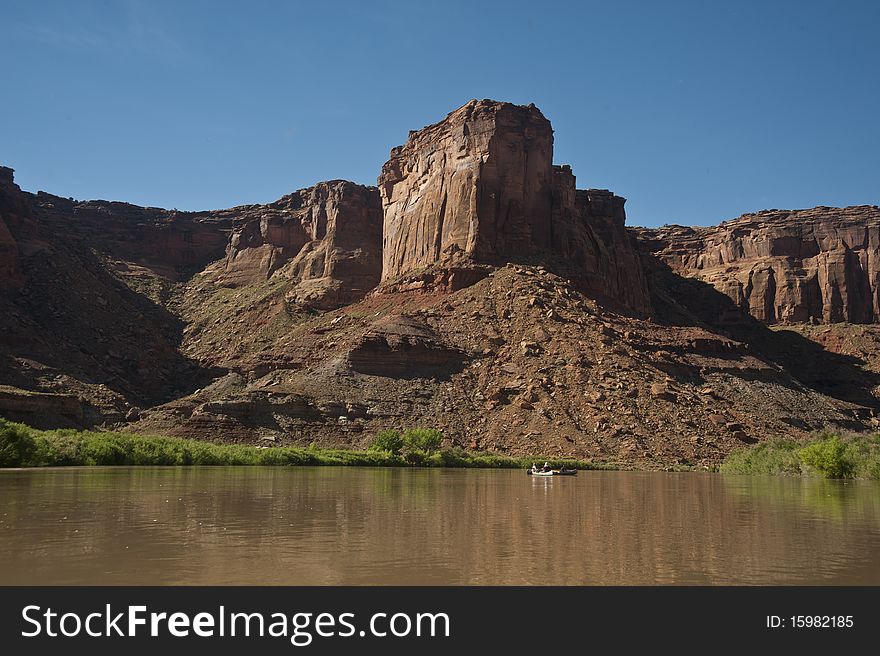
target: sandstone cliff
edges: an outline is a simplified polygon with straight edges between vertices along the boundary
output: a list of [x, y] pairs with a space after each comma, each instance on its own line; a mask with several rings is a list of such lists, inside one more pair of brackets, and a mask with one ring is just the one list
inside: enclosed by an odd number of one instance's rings
[[[119, 263], [107, 256], [105, 249], [116, 242], [116, 255], [143, 253], [145, 262], [167, 269], [169, 254], [123, 238], [125, 221], [96, 220], [91, 212], [76, 218], [63, 212], [76, 209], [73, 202], [44, 194], [36, 196], [18, 191], [10, 171], [1, 184], [0, 214], [11, 238], [4, 250], [0, 297], [0, 382], [0, 415], [23, 418], [36, 426], [88, 426], [110, 419], [118, 422], [138, 407], [161, 402], [197, 385], [203, 372], [178, 352], [180, 322], [165, 309], [121, 281]], [[148, 237], [152, 230], [133, 222], [130, 233], [135, 237]]]
[[452, 113], [443, 121], [411, 134], [405, 145], [394, 149], [379, 178], [385, 216], [383, 243], [383, 279], [392, 278], [462, 254], [484, 262], [502, 261], [506, 258], [529, 255], [535, 247], [549, 248], [552, 172], [552, 130], [549, 122], [535, 106], [524, 107], [484, 100], [470, 102]]
[[41, 192], [33, 196], [33, 204], [38, 218], [49, 230], [104, 254], [116, 260], [142, 267], [161, 277], [171, 281], [186, 279], [223, 255], [232, 225], [230, 220], [220, 220], [208, 212], [183, 212], [102, 200], [76, 201]]
[[693, 228], [678, 226], [635, 230], [644, 249], [666, 262], [675, 272], [707, 282], [726, 295], [755, 318], [765, 323], [832, 322], [871, 323], [880, 320], [880, 209], [876, 206], [856, 206], [844, 208], [819, 207], [806, 210], [771, 210], [749, 214], [712, 228]]
[[[381, 207], [377, 189], [339, 180], [326, 182], [292, 193], [272, 203], [241, 206], [223, 210], [191, 212], [140, 207], [126, 203], [102, 201], [75, 201], [43, 193], [31, 197], [40, 221], [53, 231], [108, 256], [117, 263], [117, 271], [132, 278], [145, 270], [171, 283], [188, 279], [213, 263], [223, 262], [210, 270], [217, 284], [226, 287], [246, 286], [268, 278], [281, 269], [289, 285], [289, 302], [326, 309], [359, 299], [378, 284], [381, 272]], [[0, 254], [3, 247], [3, 232], [0, 228]]]
[[624, 227], [623, 199], [604, 191], [577, 192], [570, 168], [552, 166], [553, 132], [550, 123], [534, 105], [523, 106], [476, 99], [449, 114], [445, 120], [410, 134], [407, 144], [394, 149], [378, 180], [384, 211], [382, 280], [386, 282], [433, 267], [454, 267], [469, 263], [500, 264], [538, 259], [563, 269], [600, 297], [621, 303], [638, 312], [647, 313], [649, 308], [644, 277], [637, 254]]
[[321, 183], [286, 196], [271, 204], [241, 207], [212, 214], [232, 218], [235, 226], [228, 245], [225, 262], [219, 281], [223, 285], [235, 287], [266, 279], [282, 268], [284, 276], [292, 282], [287, 299], [295, 304], [325, 309], [342, 305], [361, 298], [378, 284], [381, 274], [381, 246], [382, 214], [377, 189], [339, 180]]

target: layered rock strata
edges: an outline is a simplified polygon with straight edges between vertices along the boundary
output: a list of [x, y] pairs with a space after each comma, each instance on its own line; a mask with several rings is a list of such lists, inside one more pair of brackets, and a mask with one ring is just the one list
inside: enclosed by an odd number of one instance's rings
[[381, 273], [381, 244], [382, 214], [377, 189], [339, 180], [320, 183], [286, 196], [268, 205], [237, 208], [223, 213], [234, 216], [235, 226], [228, 245], [221, 283], [230, 286], [248, 285], [267, 278], [283, 267], [284, 273], [294, 284], [287, 297], [294, 303], [324, 309], [340, 306], [361, 298], [378, 284]]
[[39, 220], [52, 232], [112, 258], [148, 269], [154, 274], [171, 281], [184, 280], [210, 263], [223, 256], [232, 226], [232, 221], [213, 212], [183, 212], [103, 200], [77, 201], [41, 192], [33, 196], [33, 204]]
[[623, 199], [603, 190], [577, 191], [571, 168], [552, 166], [553, 132], [549, 122], [534, 105], [523, 106], [476, 99], [448, 115], [443, 121], [411, 133], [406, 144], [394, 149], [378, 180], [384, 212], [382, 280], [389, 283], [432, 267], [459, 267], [464, 263], [499, 264], [537, 259], [558, 265], [582, 280], [590, 291], [642, 313], [649, 312], [648, 296], [638, 255], [624, 227]]
[[745, 215], [716, 227], [694, 228], [679, 226], [636, 230], [643, 249], [665, 261], [676, 273], [704, 281], [725, 294], [755, 318], [765, 323], [834, 322], [869, 323], [880, 321], [880, 209], [876, 206], [854, 206], [843, 208], [818, 207], [806, 210], [771, 210]]

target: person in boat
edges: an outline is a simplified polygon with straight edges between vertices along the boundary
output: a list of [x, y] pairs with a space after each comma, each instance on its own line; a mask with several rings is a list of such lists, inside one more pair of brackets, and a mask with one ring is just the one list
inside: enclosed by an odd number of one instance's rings
[[539, 467], [538, 467], [537, 463], [533, 463], [532, 467], [531, 468], [532, 473], [535, 473], [539, 471]]
[[541, 470], [543, 472], [547, 472], [551, 471], [551, 468], [548, 462], [546, 460]]

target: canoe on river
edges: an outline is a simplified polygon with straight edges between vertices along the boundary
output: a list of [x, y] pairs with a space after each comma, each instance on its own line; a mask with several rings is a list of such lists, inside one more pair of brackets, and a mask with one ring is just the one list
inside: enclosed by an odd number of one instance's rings
[[539, 477], [544, 477], [564, 475], [573, 476], [577, 474], [577, 469], [559, 469], [547, 471], [535, 471], [529, 469], [526, 474]]

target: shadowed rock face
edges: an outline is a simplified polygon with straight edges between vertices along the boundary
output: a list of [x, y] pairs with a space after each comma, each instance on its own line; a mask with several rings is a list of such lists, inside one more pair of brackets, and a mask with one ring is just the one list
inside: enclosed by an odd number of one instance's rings
[[106, 200], [76, 201], [41, 192], [31, 196], [38, 220], [54, 233], [103, 253], [114, 259], [141, 266], [170, 281], [184, 280], [223, 254], [232, 225], [231, 221], [219, 219], [208, 212], [182, 212]]
[[554, 170], [553, 198], [551, 225], [552, 260], [560, 272], [579, 282], [581, 287], [595, 299], [615, 302], [646, 316], [651, 312], [646, 279], [641, 259], [630, 235], [625, 228], [624, 198], [614, 195], [611, 191], [595, 189], [575, 190], [575, 177], [568, 166], [556, 166]]
[[679, 226], [636, 230], [644, 249], [660, 257], [677, 273], [710, 283], [757, 319], [766, 323], [833, 322], [870, 323], [880, 320], [880, 208], [873, 206], [856, 206], [839, 209], [826, 207], [790, 211], [772, 210], [746, 215], [712, 228], [691, 228]]
[[[381, 272], [381, 207], [377, 189], [337, 180], [294, 192], [272, 203], [201, 212], [183, 212], [104, 201], [74, 201], [43, 193], [31, 197], [40, 221], [59, 234], [63, 234], [120, 261], [146, 268], [169, 281], [185, 280], [216, 260], [223, 260], [215, 274], [218, 285], [237, 288], [265, 280], [287, 265], [284, 272], [292, 283], [289, 299], [292, 303], [327, 309], [357, 300], [378, 284]], [[5, 257], [5, 234], [0, 224], [0, 267], [12, 268], [12, 261]]]
[[640, 259], [624, 227], [623, 199], [603, 190], [575, 191], [575, 178], [570, 168], [552, 166], [553, 132], [549, 122], [534, 105], [520, 106], [488, 100], [474, 100], [448, 115], [447, 119], [411, 134], [405, 145], [394, 149], [378, 180], [384, 212], [382, 281], [386, 283], [417, 274], [429, 267], [451, 268], [467, 263], [500, 264], [539, 258], [579, 280], [598, 297], [615, 301], [644, 314], [650, 310]]
[[6, 167], [0, 167], [0, 291], [18, 289], [24, 282], [22, 275], [19, 258], [19, 246], [14, 235], [27, 227], [26, 224], [31, 221], [31, 210], [20, 189], [13, 181], [13, 170]]

